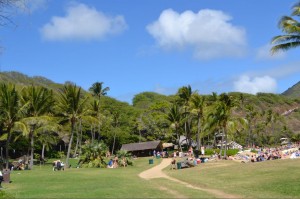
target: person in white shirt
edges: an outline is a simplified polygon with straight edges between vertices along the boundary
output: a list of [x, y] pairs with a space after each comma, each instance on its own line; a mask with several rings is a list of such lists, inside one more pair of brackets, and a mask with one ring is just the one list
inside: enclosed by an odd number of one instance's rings
[[1, 184], [3, 181], [4, 180], [3, 177], [2, 171], [0, 169], [0, 189], [2, 189], [2, 185]]

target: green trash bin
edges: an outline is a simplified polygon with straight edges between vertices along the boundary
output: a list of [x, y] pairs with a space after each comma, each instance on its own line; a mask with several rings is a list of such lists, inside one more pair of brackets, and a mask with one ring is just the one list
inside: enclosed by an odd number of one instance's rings
[[177, 169], [181, 169], [181, 162], [177, 162]]
[[149, 159], [149, 164], [153, 164], [153, 159]]

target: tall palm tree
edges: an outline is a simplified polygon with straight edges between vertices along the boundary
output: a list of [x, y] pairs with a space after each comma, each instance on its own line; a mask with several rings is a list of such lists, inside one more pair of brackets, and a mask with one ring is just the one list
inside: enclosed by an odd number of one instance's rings
[[[271, 43], [275, 45], [271, 48], [271, 53], [273, 54], [283, 50], [284, 51], [288, 50], [292, 48], [299, 47], [300, 45], [300, 22], [291, 17], [287, 16], [283, 16], [279, 21], [278, 25], [282, 32], [286, 33], [285, 35], [281, 35], [273, 37]], [[294, 5], [292, 9], [293, 9], [292, 16], [300, 16], [300, 2], [299, 2]]]
[[116, 137], [117, 133], [117, 129], [119, 126], [119, 122], [121, 114], [119, 110], [117, 109], [113, 109], [112, 111], [111, 109], [112, 120], [112, 124], [114, 133], [113, 142], [112, 151], [112, 155], [114, 154], [115, 146]]
[[170, 108], [168, 114], [166, 115], [167, 119], [171, 122], [172, 125], [174, 125], [175, 132], [177, 137], [178, 143], [180, 150], [181, 152], [182, 150], [182, 149], [180, 141], [180, 136], [179, 132], [180, 126], [182, 119], [182, 115], [178, 104], [173, 104]]
[[107, 95], [107, 92], [111, 89], [108, 87], [103, 88], [103, 82], [96, 82], [89, 88], [89, 92], [90, 90], [94, 96], [98, 97], [99, 102], [101, 100], [99, 99], [103, 96]]
[[88, 97], [82, 97], [82, 92], [80, 86], [79, 88], [74, 84], [66, 84], [63, 89], [62, 92], [60, 92], [58, 101], [57, 106], [58, 111], [64, 119], [67, 119], [70, 123], [71, 127], [71, 131], [70, 135], [68, 148], [65, 167], [69, 167], [69, 161], [70, 155], [76, 123], [80, 117], [86, 113], [85, 105], [87, 101]]
[[253, 139], [252, 141], [253, 135], [253, 127], [254, 129], [256, 125], [255, 123], [258, 116], [258, 112], [255, 110], [253, 105], [249, 104], [247, 105], [246, 106], [246, 119], [248, 122], [248, 145], [249, 147], [253, 145]]
[[29, 132], [28, 137], [29, 135], [31, 149], [30, 160], [29, 168], [32, 169], [33, 165], [34, 153], [34, 138], [36, 134], [36, 129], [37, 129], [43, 126], [47, 123], [46, 120], [50, 120], [51, 119], [45, 115], [49, 114], [54, 105], [53, 94], [52, 90], [49, 90], [43, 87], [29, 86], [31, 87], [24, 88], [22, 91], [21, 100], [20, 100], [23, 107], [24, 108], [23, 113], [24, 117], [23, 121], [28, 125]]
[[190, 147], [192, 143], [191, 142], [191, 121], [189, 109], [189, 104], [192, 94], [193, 94], [192, 89], [190, 85], [186, 86], [184, 86], [180, 88], [179, 87], [178, 94], [180, 98], [180, 102], [183, 104], [184, 110], [184, 117], [185, 119], [184, 128], [186, 136], [186, 138], [189, 142], [188, 144], [189, 146], [187, 147]]
[[203, 117], [203, 112], [205, 104], [205, 97], [200, 95], [196, 93], [192, 95], [191, 100], [191, 107], [193, 111], [191, 112], [195, 111], [197, 116], [197, 134], [196, 138], [197, 142], [197, 150], [201, 149], [200, 148], [201, 142], [200, 142], [201, 124], [204, 118]]
[[222, 142], [221, 149], [222, 151], [224, 137], [225, 135], [225, 143], [224, 157], [226, 157], [227, 149], [228, 137], [227, 133], [228, 133], [227, 129], [230, 122], [231, 110], [235, 105], [234, 101], [232, 98], [232, 97], [225, 93], [224, 93], [220, 95], [213, 114], [210, 114], [210, 117], [213, 118], [211, 122], [213, 125], [211, 126], [214, 126], [219, 125], [222, 130]]
[[[97, 116], [99, 121], [98, 128], [98, 132], [99, 134], [98, 139], [99, 141], [100, 135], [100, 126], [101, 121], [100, 108], [100, 101], [101, 97], [107, 95], [107, 92], [111, 89], [108, 87], [103, 87], [103, 82], [95, 82], [89, 89], [90, 93], [91, 91], [94, 97], [95, 95], [98, 99], [98, 103], [94, 102], [94, 108], [92, 109], [97, 110]], [[97, 107], [95, 107], [96, 104]]]
[[9, 157], [9, 150], [11, 139], [11, 131], [14, 126], [15, 123], [18, 119], [18, 117], [20, 109], [19, 100], [19, 96], [15, 88], [15, 85], [9, 84], [1, 84], [0, 87], [0, 109], [1, 121], [5, 129], [7, 136], [5, 148], [6, 165], [6, 169], [8, 169], [9, 161], [8, 163]]

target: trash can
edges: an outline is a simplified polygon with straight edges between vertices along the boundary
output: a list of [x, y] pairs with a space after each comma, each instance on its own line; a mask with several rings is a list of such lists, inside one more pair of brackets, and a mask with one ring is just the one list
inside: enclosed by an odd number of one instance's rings
[[177, 169], [181, 169], [181, 162], [177, 162]]
[[4, 169], [3, 172], [3, 182], [6, 183], [10, 183], [10, 170], [8, 169]]
[[149, 159], [149, 164], [153, 164], [153, 159]]

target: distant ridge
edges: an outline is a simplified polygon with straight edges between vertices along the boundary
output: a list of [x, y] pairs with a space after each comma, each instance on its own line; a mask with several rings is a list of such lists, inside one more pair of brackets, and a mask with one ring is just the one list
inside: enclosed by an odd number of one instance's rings
[[30, 77], [26, 75], [15, 71], [10, 71], [12, 72], [0, 72], [0, 82], [3, 83], [10, 83], [15, 84], [21, 86], [28, 86], [32, 85], [41, 86], [51, 89], [57, 89], [62, 88], [63, 85], [61, 84], [56, 83], [44, 77], [38, 76], [36, 76]]
[[300, 97], [300, 81], [294, 85], [284, 92], [283, 91], [282, 95], [290, 97], [296, 97], [294, 98]]

